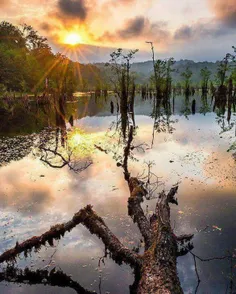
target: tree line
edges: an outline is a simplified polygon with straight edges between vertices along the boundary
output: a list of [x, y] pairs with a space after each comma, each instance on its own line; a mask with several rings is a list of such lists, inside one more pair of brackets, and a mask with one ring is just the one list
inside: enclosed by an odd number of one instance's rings
[[3, 95], [10, 92], [39, 94], [45, 91], [52, 92], [65, 93], [71, 96], [75, 91], [84, 90], [88, 90], [101, 84], [101, 76], [100, 71], [95, 65], [86, 65], [76, 62], [71, 61], [68, 57], [60, 53], [54, 53], [48, 43], [47, 39], [43, 37], [31, 26], [24, 24], [19, 26], [15, 26], [8, 22], [4, 21], [0, 23], [0, 94]]

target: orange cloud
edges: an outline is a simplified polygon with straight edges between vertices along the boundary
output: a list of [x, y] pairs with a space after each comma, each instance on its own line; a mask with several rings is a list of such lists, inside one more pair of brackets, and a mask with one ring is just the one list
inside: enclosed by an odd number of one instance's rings
[[214, 12], [217, 18], [223, 22], [226, 25], [230, 27], [236, 27], [236, 1], [234, 0], [208, 0], [209, 2], [210, 7]]
[[150, 22], [148, 18], [141, 16], [136, 16], [136, 17], [126, 20], [122, 28], [119, 29], [114, 32], [108, 32], [110, 31], [105, 32], [102, 36], [98, 38], [98, 41], [105, 41], [111, 44], [115, 41], [126, 42], [130, 41], [137, 44], [142, 47], [145, 45], [145, 41], [149, 41], [158, 42], [159, 48], [163, 47], [167, 44], [171, 37], [170, 33], [165, 22]]
[[0, 3], [0, 7], [6, 6], [9, 2], [8, 0], [1, 0]]

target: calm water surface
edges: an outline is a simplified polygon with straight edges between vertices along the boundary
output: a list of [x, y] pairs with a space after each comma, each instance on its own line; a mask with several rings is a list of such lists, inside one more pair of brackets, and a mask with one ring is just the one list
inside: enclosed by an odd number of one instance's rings
[[[74, 213], [88, 204], [92, 204], [94, 209], [126, 246], [132, 248], [140, 243], [140, 233], [127, 214], [127, 201], [129, 192], [121, 169], [117, 167], [112, 152], [106, 154], [93, 148], [94, 143], [120, 153], [119, 148], [115, 143], [115, 138], [110, 136], [115, 132], [114, 124], [117, 120], [116, 99], [112, 96], [108, 98], [79, 97], [77, 102], [67, 103], [64, 122], [48, 105], [37, 110], [33, 107], [29, 110], [16, 109], [10, 117], [2, 115], [0, 130], [0, 204], [1, 208], [0, 221], [0, 253], [29, 237], [43, 233], [53, 225], [71, 219]], [[231, 152], [226, 152], [235, 140], [235, 113], [233, 107], [230, 114], [227, 108], [214, 108], [214, 101], [209, 97], [206, 101], [196, 95], [188, 100], [180, 96], [172, 100], [169, 115], [162, 109], [157, 116], [156, 130], [153, 131], [152, 100], [142, 101], [138, 96], [135, 107], [135, 120], [138, 127], [134, 142], [138, 145], [145, 142], [145, 152], [140, 150], [134, 154], [136, 160], [130, 161], [130, 169], [134, 177], [146, 168], [145, 162], [154, 161], [153, 172], [159, 177], [160, 185], [159, 189], [169, 189], [172, 185], [179, 183], [178, 206], [172, 206], [172, 221], [176, 234], [194, 233], [194, 253], [204, 258], [226, 255], [228, 251], [236, 251], [236, 163]], [[54, 248], [47, 247], [25, 259], [22, 255], [18, 263], [19, 268], [44, 269], [60, 268], [87, 289], [102, 293], [129, 294], [129, 287], [133, 282], [132, 272], [128, 266], [119, 266], [108, 258], [98, 265], [99, 260], [104, 254], [104, 246], [96, 236], [92, 236], [83, 226], [79, 226], [64, 237]], [[75, 130], [82, 130], [87, 142], [82, 150], [77, 150], [75, 161], [79, 159], [82, 152], [81, 165], [88, 159], [94, 163], [81, 173], [76, 173], [66, 166], [60, 169], [51, 167], [40, 160], [42, 155], [36, 148], [41, 141], [48, 141], [53, 149], [56, 143], [62, 148], [68, 143], [62, 138], [66, 132], [70, 133]], [[196, 263], [201, 280], [197, 293], [229, 293], [231, 276], [234, 282], [235, 267], [231, 273], [230, 263], [226, 260]], [[195, 293], [197, 281], [193, 259], [189, 254], [178, 259], [179, 276], [185, 293]], [[15, 285], [3, 281], [0, 285], [0, 293], [75, 293], [73, 289], [44, 286]], [[155, 206], [155, 199], [143, 203], [143, 207], [151, 214]], [[114, 113], [111, 114], [110, 100], [114, 101]], [[196, 110], [192, 109], [192, 99], [196, 99]], [[76, 140], [68, 136], [76, 146]]]

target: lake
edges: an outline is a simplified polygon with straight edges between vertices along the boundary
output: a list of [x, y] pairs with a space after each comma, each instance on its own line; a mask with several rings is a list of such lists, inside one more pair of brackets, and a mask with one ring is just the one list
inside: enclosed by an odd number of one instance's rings
[[[66, 103], [65, 113], [56, 113], [52, 106], [47, 105], [37, 108], [32, 104], [29, 110], [17, 106], [12, 113], [1, 114], [0, 137], [0, 202], [1, 208], [0, 221], [1, 225], [0, 244], [1, 253], [30, 237], [40, 235], [54, 225], [70, 220], [75, 213], [88, 204], [101, 216], [114, 234], [129, 248], [140, 246], [141, 236], [136, 226], [128, 215], [127, 204], [129, 190], [121, 168], [117, 166], [121, 156], [123, 148], [119, 141], [119, 112], [117, 112], [117, 99], [111, 93], [107, 98], [79, 95], [78, 101]], [[179, 184], [178, 198], [179, 206], [171, 205], [171, 217], [175, 234], [194, 233], [194, 253], [205, 259], [224, 256], [236, 250], [236, 163], [232, 151], [226, 152], [235, 141], [235, 124], [236, 112], [233, 106], [215, 105], [211, 97], [202, 98], [198, 93], [192, 97], [177, 96], [171, 99], [168, 108], [161, 106], [154, 113], [152, 99], [143, 100], [137, 95], [135, 102], [135, 116], [136, 132], [133, 145], [139, 146], [133, 153], [130, 162], [130, 170], [132, 175], [136, 176], [146, 171], [148, 162], [152, 162], [152, 171], [158, 178], [158, 186], [151, 200], [146, 200], [143, 206], [147, 215], [151, 215], [156, 203], [155, 195], [158, 191], [170, 189], [175, 184]], [[31, 270], [59, 268], [86, 289], [100, 293], [127, 294], [134, 280], [132, 270], [126, 265], [118, 266], [110, 257], [104, 258], [104, 246], [101, 241], [80, 224], [52, 247], [46, 246], [37, 253], [33, 253], [25, 259], [23, 255], [17, 262], [17, 267], [24, 268], [28, 266]], [[197, 268], [201, 281], [197, 293], [229, 293], [235, 282], [235, 270], [236, 262], [226, 259], [201, 262], [197, 259]], [[195, 293], [198, 280], [192, 255], [188, 255], [178, 258], [178, 272], [185, 293]], [[0, 293], [76, 293], [74, 289], [39, 285], [16, 284], [3, 281], [0, 285]], [[61, 166], [61, 158], [52, 153], [47, 154], [37, 147], [41, 145], [63, 153], [68, 146], [73, 149], [73, 166]], [[93, 145], [97, 145], [108, 152], [103, 152]], [[90, 166], [80, 172], [86, 164]], [[193, 107], [193, 99], [197, 103]]]

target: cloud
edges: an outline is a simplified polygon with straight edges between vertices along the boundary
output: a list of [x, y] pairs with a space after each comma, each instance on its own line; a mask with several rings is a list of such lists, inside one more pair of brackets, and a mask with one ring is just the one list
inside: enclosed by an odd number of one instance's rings
[[140, 35], [144, 30], [146, 21], [144, 17], [140, 16], [137, 17], [133, 19], [128, 20], [128, 21], [126, 24], [125, 28], [118, 31], [118, 35], [123, 39], [135, 37]]
[[174, 38], [177, 40], [184, 40], [192, 38], [193, 34], [193, 30], [190, 26], [186, 25], [183, 26], [176, 30], [175, 35], [174, 33]]
[[48, 23], [42, 22], [44, 23], [40, 23], [40, 28], [45, 31], [48, 32], [52, 29], [52, 25], [51, 25]]
[[70, 16], [68, 17], [78, 18], [81, 20], [85, 20], [87, 16], [88, 10], [85, 4], [84, 0], [59, 0], [58, 3], [58, 7], [60, 12], [65, 15]]
[[0, 0], [0, 7], [4, 7], [10, 4], [8, 3], [11, 1], [7, 0]]
[[221, 36], [225, 36], [232, 33], [231, 29], [227, 28], [228, 27], [223, 26], [216, 21], [207, 21], [203, 22], [198, 22], [191, 25], [184, 25], [177, 29], [174, 33], [173, 39], [177, 41], [186, 41], [195, 40], [201, 38], [216, 38]]
[[222, 23], [228, 27], [232, 28], [236, 28], [236, 4], [235, 0], [208, 0], [209, 4], [211, 8], [215, 14], [217, 19], [219, 19]]
[[170, 33], [165, 22], [155, 22], [151, 23], [149, 19], [142, 16], [137, 16], [137, 17], [126, 20], [123, 27], [113, 32], [108, 31], [98, 38], [98, 41], [104, 41], [111, 42], [118, 41], [123, 41], [127, 42], [134, 41], [139, 43], [142, 42], [145, 44], [145, 41], [149, 41], [158, 42], [160, 46], [166, 43], [170, 40]]

